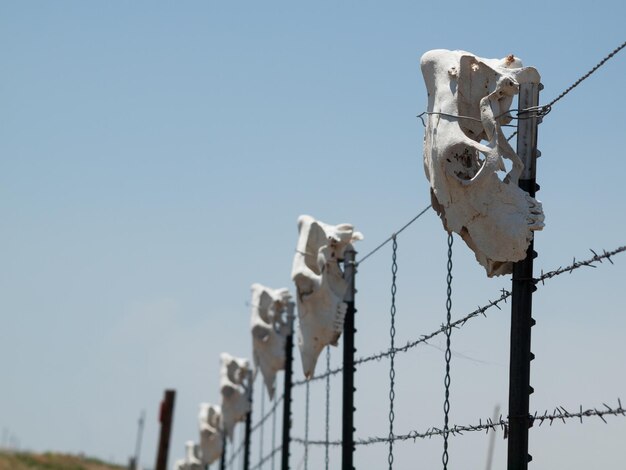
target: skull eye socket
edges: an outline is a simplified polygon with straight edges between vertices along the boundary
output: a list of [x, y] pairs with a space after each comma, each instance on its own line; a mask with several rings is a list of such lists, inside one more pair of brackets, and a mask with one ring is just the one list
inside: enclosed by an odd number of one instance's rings
[[483, 163], [481, 156], [478, 152], [464, 145], [462, 145], [458, 148], [446, 159], [448, 171], [455, 175], [458, 178], [465, 181], [471, 180], [477, 173]]

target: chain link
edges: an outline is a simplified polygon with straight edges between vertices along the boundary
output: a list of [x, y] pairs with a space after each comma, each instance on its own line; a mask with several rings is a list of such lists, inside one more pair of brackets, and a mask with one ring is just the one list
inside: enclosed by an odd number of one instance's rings
[[450, 342], [451, 333], [451, 319], [452, 297], [452, 257], [453, 233], [449, 231], [448, 239], [447, 284], [447, 289], [446, 312], [447, 316], [446, 325], [446, 350], [445, 354], [446, 368], [446, 373], [444, 381], [445, 388], [444, 415], [444, 423], [443, 434], [444, 442], [442, 460], [444, 470], [447, 470], [448, 460], [449, 460], [448, 449], [449, 419], [450, 404], [449, 399], [449, 392], [451, 380], [450, 375], [451, 347], [450, 349], [451, 341]]
[[[325, 448], [325, 470], [329, 470], [329, 430], [330, 408], [330, 375], [326, 375], [326, 388], [325, 421], [325, 439], [326, 443]], [[326, 372], [328, 373], [330, 370], [330, 346], [326, 346]]]
[[395, 303], [397, 287], [396, 285], [397, 271], [397, 240], [394, 233], [392, 248], [392, 264], [391, 269], [392, 275], [391, 296], [390, 319], [391, 317], [390, 334], [390, 369], [389, 374], [390, 380], [389, 403], [389, 453], [388, 458], [389, 470], [392, 470], [394, 459], [393, 451], [394, 435], [393, 428], [395, 417], [394, 407], [395, 393], [395, 338], [396, 332], [395, 323], [396, 307]]

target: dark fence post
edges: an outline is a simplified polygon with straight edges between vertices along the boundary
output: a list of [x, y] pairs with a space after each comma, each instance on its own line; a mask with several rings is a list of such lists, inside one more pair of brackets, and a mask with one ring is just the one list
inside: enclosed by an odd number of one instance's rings
[[253, 373], [249, 371], [247, 379], [247, 390], [248, 398], [250, 405], [250, 409], [246, 416], [245, 426], [244, 445], [244, 455], [243, 470], [249, 470], [250, 466], [250, 455], [251, 433], [252, 410], [253, 396]]
[[155, 470], [167, 470], [167, 463], [170, 439], [174, 408], [175, 398], [175, 390], [166, 390], [163, 401], [161, 403], [159, 420], [161, 425], [159, 443]]
[[344, 324], [343, 341], [344, 345], [343, 354], [343, 383], [342, 458], [342, 470], [353, 470], [354, 434], [354, 374], [355, 370], [354, 363], [354, 356], [355, 350], [354, 346], [355, 324], [355, 296], [356, 252], [350, 244], [345, 250], [344, 261], [344, 277], [348, 284], [348, 289], [345, 298], [347, 309]]
[[226, 433], [222, 431], [223, 438], [223, 442], [221, 458], [220, 459], [220, 470], [226, 470], [226, 464], [227, 444], [228, 441]]
[[138, 425], [137, 437], [136, 441], [135, 454], [133, 461], [134, 465], [131, 470], [139, 470], [140, 466], [140, 453], [144, 427], [145, 421], [145, 411], [142, 410], [139, 420]]
[[289, 470], [289, 455], [291, 420], [291, 404], [293, 357], [294, 311], [294, 304], [290, 301], [287, 312], [290, 332], [286, 339], [285, 356], [284, 390], [283, 401], [283, 412], [282, 437], [281, 470]]
[[[527, 470], [532, 457], [528, 452], [528, 441], [529, 429], [532, 425], [532, 418], [529, 414], [529, 395], [534, 392], [530, 384], [530, 362], [534, 357], [530, 350], [531, 346], [531, 327], [536, 323], [532, 316], [532, 294], [536, 289], [533, 279], [533, 260], [536, 255], [533, 241], [531, 241], [525, 259], [514, 264], [512, 280], [510, 367], [509, 398], [509, 425], [507, 470]], [[531, 111], [521, 111], [538, 106], [539, 92], [542, 87], [537, 70], [530, 70], [530, 79], [524, 83], [520, 83], [519, 102], [518, 108], [520, 112], [518, 123], [517, 152], [525, 167], [519, 182], [519, 187], [534, 197], [537, 187], [535, 182], [537, 149], [537, 127], [539, 119], [536, 115], [536, 107]]]

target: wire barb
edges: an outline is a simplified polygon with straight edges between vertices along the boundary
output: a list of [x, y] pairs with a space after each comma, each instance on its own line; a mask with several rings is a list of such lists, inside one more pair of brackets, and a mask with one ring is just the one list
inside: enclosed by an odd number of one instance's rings
[[[622, 253], [626, 250], [626, 246], [622, 246], [610, 251], [603, 250], [603, 253], [584, 261], [574, 261], [571, 265], [546, 272], [542, 272], [541, 276], [533, 279], [535, 285], [545, 285], [545, 281], [564, 273], [569, 273], [584, 266], [588, 266], [604, 259], [610, 260], [614, 255]], [[441, 325], [438, 329], [415, 340], [407, 342], [404, 346], [390, 350], [383, 351], [367, 356], [359, 358], [355, 360], [355, 366], [376, 360], [379, 361], [391, 355], [391, 353], [406, 352], [427, 341], [440, 334], [444, 333], [447, 329], [447, 325]], [[459, 328], [463, 326], [470, 320], [480, 315], [486, 316], [486, 311], [494, 307], [500, 309], [499, 303], [505, 302], [512, 294], [505, 289], [502, 289], [500, 297], [456, 320], [450, 324], [450, 328]], [[318, 375], [306, 380], [295, 381], [292, 386], [300, 386], [312, 381], [324, 379], [329, 376], [335, 375], [343, 371], [343, 367], [339, 367]]]
[[[425, 431], [413, 430], [405, 434], [391, 436], [378, 436], [356, 439], [355, 446], [367, 446], [375, 444], [387, 443], [392, 439], [396, 441], [416, 440], [448, 435], [459, 436], [467, 432], [486, 432], [495, 431], [499, 429], [503, 431], [506, 437], [508, 433], [509, 420], [501, 416], [496, 420], [489, 418], [479, 419], [478, 424], [460, 425], [454, 425], [447, 430], [434, 427], [429, 428]], [[618, 398], [618, 407], [611, 407], [603, 403], [606, 409], [590, 408], [584, 411], [581, 404], [577, 413], [568, 412], [561, 406], [555, 407], [552, 413], [545, 412], [540, 415], [536, 412], [532, 415], [535, 422], [540, 426], [547, 421], [551, 426], [554, 421], [561, 421], [566, 424], [570, 420], [577, 419], [582, 423], [584, 418], [597, 417], [607, 424], [606, 416], [626, 416], [626, 411], [623, 407], [620, 399]], [[321, 445], [340, 446], [342, 441], [306, 440], [308, 445]], [[293, 441], [299, 444], [304, 444], [304, 440], [300, 438], [293, 438]]]

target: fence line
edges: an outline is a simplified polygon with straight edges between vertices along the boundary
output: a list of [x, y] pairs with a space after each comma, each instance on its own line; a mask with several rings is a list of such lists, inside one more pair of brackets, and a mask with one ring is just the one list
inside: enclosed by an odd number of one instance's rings
[[264, 414], [251, 428], [251, 433], [253, 433], [267, 421], [273, 414], [278, 406], [282, 401], [284, 397], [284, 394], [281, 394], [281, 396], [275, 399], [273, 404], [269, 411]]
[[261, 468], [263, 464], [272, 459], [276, 454], [282, 450], [282, 446], [277, 446], [268, 454], [261, 458], [257, 464], [253, 466], [251, 466], [251, 470], [256, 470]]
[[[542, 111], [539, 113], [544, 115], [550, 112], [551, 108], [556, 102], [560, 100], [595, 72], [601, 67], [610, 59], [619, 52], [626, 46], [626, 41], [625, 41], [606, 56], [602, 60], [570, 86], [554, 99], [547, 104], [542, 106], [538, 107]], [[543, 112], [544, 108], [547, 111]]]
[[371, 251], [364, 256], [359, 260], [357, 261], [357, 265], [359, 265], [365, 261], [368, 258], [374, 254], [388, 243], [394, 239], [403, 231], [411, 225], [432, 207], [431, 205], [428, 205], [408, 222], [402, 227], [383, 242]]
[[[593, 263], [601, 263], [605, 259], [612, 263], [611, 257], [626, 251], [626, 246], [622, 246], [610, 251], [603, 250], [603, 254], [598, 254], [594, 250], [590, 250], [595, 256], [583, 261], [578, 261], [574, 258], [571, 264], [565, 267], [560, 267], [556, 269], [542, 274], [537, 278], [533, 278], [535, 284], [541, 283], [543, 285], [545, 281], [562, 274], [566, 273], [570, 273], [582, 267], [598, 267]], [[374, 360], [378, 361], [391, 355], [400, 352], [406, 352], [438, 335], [446, 332], [447, 326], [442, 324], [440, 328], [426, 335], [422, 335], [419, 339], [407, 342], [404, 346], [398, 348], [390, 349], [368, 356], [362, 357], [355, 360], [355, 365], [363, 364]], [[465, 325], [467, 321], [480, 315], [486, 316], [486, 311], [493, 307], [495, 307], [501, 310], [499, 304], [506, 301], [511, 295], [510, 291], [502, 289], [500, 297], [473, 311], [461, 318], [451, 323], [450, 328], [460, 328]], [[313, 377], [308, 380], [309, 382], [322, 379], [328, 376], [335, 375], [343, 371], [343, 367], [337, 367], [329, 371]], [[293, 385], [298, 386], [306, 384], [307, 380], [305, 379], [298, 381], [294, 381]]]
[[[355, 440], [354, 445], [368, 445], [380, 443], [392, 443], [398, 440], [429, 438], [433, 436], [463, 435], [464, 432], [485, 431], [495, 431], [498, 427], [508, 434], [509, 421], [500, 417], [497, 421], [487, 418], [484, 422], [480, 420], [478, 425], [457, 425], [441, 429], [433, 427], [424, 432], [413, 431], [403, 435], [396, 435], [391, 431], [386, 437], [372, 437]], [[500, 297], [453, 322], [443, 325], [437, 330], [416, 340], [407, 342], [405, 346], [396, 349], [392, 344], [388, 350], [354, 360], [354, 365], [364, 364], [368, 362], [394, 356], [399, 352], [406, 352], [442, 333], [449, 334], [452, 328], [461, 328], [471, 319], [481, 315], [486, 316], [485, 312], [493, 307], [500, 309], [499, 303], [504, 302], [513, 294], [503, 288]], [[604, 409], [593, 408], [585, 410], [580, 406], [579, 411], [571, 413], [560, 405], [551, 413], [546, 412], [540, 415], [536, 412], [531, 417], [531, 422], [538, 422], [540, 427], [546, 420], [551, 425], [556, 420], [561, 420], [564, 424], [567, 420], [578, 418], [583, 423], [583, 418], [598, 417], [606, 423], [604, 416], [626, 416], [626, 412], [618, 398], [618, 405], [615, 409], [603, 403]], [[608, 252], [604, 249], [601, 255], [590, 249], [594, 256], [583, 261], [578, 261], [574, 258], [570, 265], [545, 272], [541, 271], [541, 276], [524, 280], [531, 281], [535, 285], [545, 285], [545, 281], [565, 273], [570, 273], [582, 267], [595, 268], [606, 259], [613, 265], [611, 257], [626, 250], [625, 245]], [[534, 117], [547, 115], [554, 104], [560, 100], [590, 76], [626, 46], [624, 42], [605, 57], [596, 65], [546, 105], [535, 106], [518, 112], [518, 119], [520, 113], [534, 112]], [[308, 440], [308, 402], [307, 404], [307, 423], [305, 439], [291, 437], [291, 441], [305, 445], [305, 467], [308, 462], [306, 456], [309, 445], [326, 445], [326, 464], [328, 467], [328, 446], [342, 445], [343, 441], [328, 441], [328, 417], [326, 425], [326, 440]], [[432, 206], [429, 205], [391, 236], [354, 264], [358, 265], [377, 252], [423, 215]], [[327, 378], [327, 402], [328, 398], [329, 377], [343, 371], [343, 366], [332, 370], [328, 366], [326, 372], [310, 379], [293, 382], [293, 386], [307, 385], [307, 402], [310, 382]], [[281, 395], [274, 403], [268, 413], [262, 415], [260, 419], [250, 430], [251, 434], [263, 426], [270, 416], [275, 417], [277, 406], [285, 397]], [[260, 460], [253, 468], [258, 469], [278, 452], [282, 450], [282, 446], [274, 447], [270, 453], [264, 456], [262, 445]], [[245, 441], [231, 454], [227, 466], [231, 466], [235, 459], [245, 449]]]
[[[423, 439], [435, 436], [443, 436], [446, 432], [453, 436], [462, 435], [466, 432], [493, 431], [501, 429], [507, 437], [509, 421], [501, 417], [495, 421], [491, 418], [481, 419], [478, 424], [462, 425], [455, 425], [446, 430], [435, 427], [428, 428], [425, 432], [411, 431], [406, 434], [390, 436], [379, 436], [357, 439], [355, 441], [355, 445], [364, 446], [395, 441], [401, 441]], [[564, 423], [568, 420], [577, 418], [582, 423], [584, 418], [597, 417], [607, 424], [605, 416], [626, 416], [626, 410], [622, 407], [621, 399], [617, 398], [618, 406], [614, 408], [604, 403], [602, 404], [606, 409], [591, 408], [584, 410], [581, 404], [578, 412], [570, 412], [562, 406], [557, 406], [551, 414], [546, 411], [542, 414], [535, 412], [532, 416], [532, 422], [538, 422], [540, 427], [545, 421], [552, 425], [554, 421], [560, 420]], [[307, 440], [308, 445], [323, 446], [321, 445], [339, 446], [343, 444], [341, 440], [328, 441], [324, 440]], [[291, 441], [301, 444], [306, 443], [304, 439], [294, 437]]]

